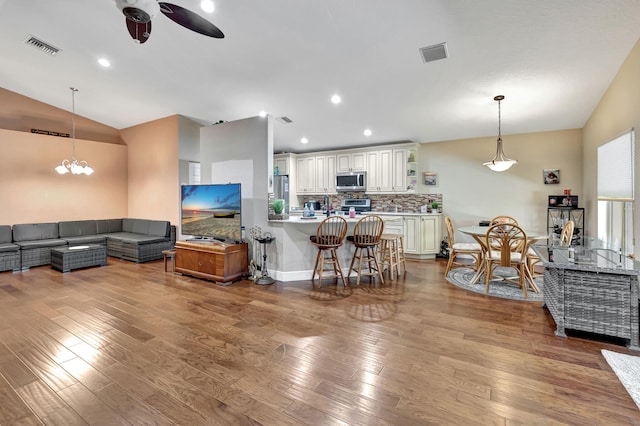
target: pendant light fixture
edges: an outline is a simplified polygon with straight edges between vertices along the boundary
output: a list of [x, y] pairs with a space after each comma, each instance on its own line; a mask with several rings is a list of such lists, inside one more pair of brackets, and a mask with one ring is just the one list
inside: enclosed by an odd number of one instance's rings
[[498, 119], [499, 117], [498, 125], [498, 129], [499, 133], [497, 141], [497, 145], [496, 154], [492, 160], [487, 162], [483, 163], [483, 165], [488, 167], [492, 170], [497, 172], [501, 172], [509, 169], [512, 165], [517, 164], [517, 160], [510, 159], [504, 155], [501, 136], [501, 117], [500, 102], [506, 98], [502, 95], [498, 95], [494, 97], [494, 100], [498, 102]]
[[75, 175], [80, 174], [90, 175], [94, 173], [94, 169], [90, 167], [86, 161], [78, 161], [75, 157], [75, 93], [79, 90], [72, 87], [70, 87], [72, 94], [72, 155], [71, 160], [64, 159], [59, 165], [55, 167], [55, 171], [60, 174], [65, 174], [70, 173]]

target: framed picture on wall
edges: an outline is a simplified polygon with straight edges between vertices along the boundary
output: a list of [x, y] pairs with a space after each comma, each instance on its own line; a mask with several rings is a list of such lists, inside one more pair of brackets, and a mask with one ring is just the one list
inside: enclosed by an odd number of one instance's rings
[[437, 174], [434, 172], [424, 172], [424, 184], [428, 186], [436, 186], [437, 184]]
[[543, 172], [543, 178], [544, 184], [559, 184], [560, 182], [560, 173], [559, 169], [544, 169]]

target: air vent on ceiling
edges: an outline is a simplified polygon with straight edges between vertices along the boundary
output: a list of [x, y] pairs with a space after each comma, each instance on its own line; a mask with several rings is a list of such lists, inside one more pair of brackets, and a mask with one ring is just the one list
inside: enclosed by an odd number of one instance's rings
[[446, 42], [434, 45], [425, 47], [419, 49], [422, 58], [425, 63], [438, 60], [447, 58], [448, 54], [446, 46]]
[[24, 43], [32, 46], [52, 56], [53, 56], [60, 52], [60, 50], [52, 45], [41, 40], [32, 35], [30, 35], [25, 39]]
[[278, 121], [284, 124], [289, 124], [293, 122], [289, 117], [283, 116], [277, 119]]

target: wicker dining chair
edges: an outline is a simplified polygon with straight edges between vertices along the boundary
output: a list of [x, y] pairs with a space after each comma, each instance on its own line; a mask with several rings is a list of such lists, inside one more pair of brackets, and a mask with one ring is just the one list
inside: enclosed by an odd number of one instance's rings
[[[572, 241], [575, 225], [574, 221], [568, 220], [565, 224], [562, 229], [560, 236], [559, 245], [562, 246], [570, 246]], [[527, 252], [527, 263], [528, 269], [532, 277], [540, 276], [540, 274], [536, 274], [534, 268], [537, 264], [541, 262], [540, 257], [536, 254], [534, 250], [530, 248]]]
[[[527, 298], [527, 288], [526, 251], [528, 247], [526, 233], [518, 225], [506, 223], [498, 223], [490, 227], [486, 234], [487, 242], [487, 252], [485, 258], [485, 278], [486, 292], [489, 292], [490, 283], [494, 272], [497, 267], [510, 267], [516, 270], [518, 274], [518, 283], [522, 289], [524, 297]], [[505, 278], [511, 281], [512, 279]]]
[[[352, 271], [356, 271], [356, 285], [360, 285], [360, 280], [362, 276], [379, 277], [381, 284], [385, 283], [376, 253], [384, 227], [384, 223], [381, 217], [377, 215], [366, 215], [355, 224], [354, 231], [352, 236], [346, 237], [350, 241], [354, 243], [355, 249], [349, 268], [348, 277], [350, 277]], [[363, 260], [364, 262], [366, 271], [363, 271]]]
[[[318, 225], [315, 235], [310, 236], [311, 243], [319, 249], [316, 257], [312, 279], [313, 282], [317, 274], [320, 284], [324, 278], [340, 278], [345, 286], [347, 285], [336, 251], [343, 243], [347, 230], [347, 222], [343, 217], [337, 216], [329, 216]], [[333, 275], [325, 275], [324, 272], [331, 272], [331, 269], [326, 269], [326, 264], [333, 269]]]
[[491, 225], [508, 223], [506, 224], [512, 224], [519, 225], [518, 220], [510, 216], [504, 215], [499, 215], [491, 219], [490, 224]]
[[481, 264], [483, 250], [479, 243], [476, 242], [472, 243], [455, 243], [455, 232], [452, 221], [449, 217], [445, 217], [445, 223], [447, 231], [449, 258], [445, 272], [445, 278], [448, 274], [453, 266], [461, 266], [468, 267], [469, 263], [461, 263], [456, 261], [457, 255], [464, 255], [471, 256], [474, 260], [474, 269], [477, 271]]

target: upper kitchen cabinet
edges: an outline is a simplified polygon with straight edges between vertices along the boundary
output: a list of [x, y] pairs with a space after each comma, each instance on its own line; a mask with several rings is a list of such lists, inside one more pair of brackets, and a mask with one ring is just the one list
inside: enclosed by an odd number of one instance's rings
[[316, 156], [315, 159], [316, 163], [315, 164], [316, 177], [315, 182], [315, 192], [319, 194], [336, 194], [336, 155], [327, 155], [325, 156]]
[[354, 152], [337, 154], [336, 159], [337, 163], [336, 168], [336, 172], [366, 171], [366, 154], [363, 150], [363, 152]]
[[316, 187], [315, 183], [316, 175], [316, 156], [306, 156], [296, 158], [296, 188], [298, 194], [311, 194], [316, 192]]
[[274, 175], [288, 175], [292, 174], [293, 164], [296, 159], [296, 155], [291, 153], [287, 153], [283, 154], [278, 154], [274, 155]]
[[393, 149], [393, 192], [410, 192], [416, 190], [417, 182], [417, 149]]
[[367, 186], [366, 193], [387, 192], [393, 192], [393, 186], [392, 178], [393, 174], [393, 151], [389, 149], [374, 151], [370, 151], [366, 153]]

